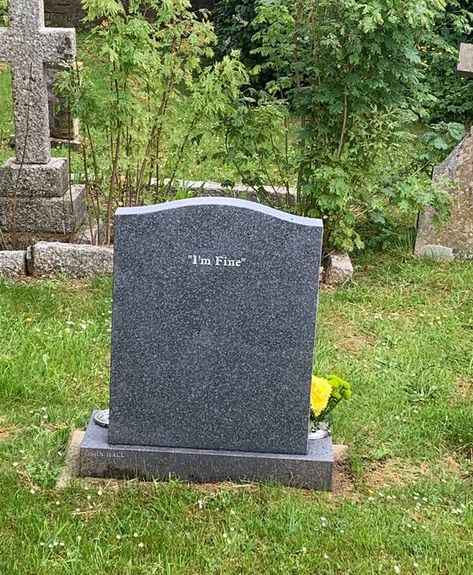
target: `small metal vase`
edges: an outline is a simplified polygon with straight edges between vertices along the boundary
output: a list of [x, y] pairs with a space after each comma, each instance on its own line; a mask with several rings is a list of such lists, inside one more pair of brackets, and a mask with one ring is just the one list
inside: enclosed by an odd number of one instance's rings
[[331, 434], [330, 426], [328, 422], [323, 421], [316, 423], [311, 423], [309, 430], [309, 439], [321, 439], [326, 437]]

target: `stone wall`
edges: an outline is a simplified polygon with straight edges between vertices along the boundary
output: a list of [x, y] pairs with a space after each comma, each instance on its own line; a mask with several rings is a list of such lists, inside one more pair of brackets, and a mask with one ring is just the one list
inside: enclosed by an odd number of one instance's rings
[[[58, 27], [80, 27], [82, 18], [84, 17], [84, 11], [81, 4], [81, 0], [44, 0], [45, 19], [48, 25]], [[216, 0], [190, 0], [194, 10], [205, 9], [211, 10], [214, 6]]]

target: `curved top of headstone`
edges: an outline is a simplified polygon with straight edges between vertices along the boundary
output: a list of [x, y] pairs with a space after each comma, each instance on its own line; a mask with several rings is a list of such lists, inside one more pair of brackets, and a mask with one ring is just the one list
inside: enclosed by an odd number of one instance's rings
[[172, 201], [156, 205], [137, 207], [123, 207], [116, 210], [115, 216], [142, 215], [166, 211], [169, 210], [195, 206], [225, 206], [246, 209], [265, 214], [282, 220], [301, 225], [320, 227], [323, 225], [320, 219], [299, 216], [285, 212], [254, 202], [240, 199], [221, 197], [199, 197]]

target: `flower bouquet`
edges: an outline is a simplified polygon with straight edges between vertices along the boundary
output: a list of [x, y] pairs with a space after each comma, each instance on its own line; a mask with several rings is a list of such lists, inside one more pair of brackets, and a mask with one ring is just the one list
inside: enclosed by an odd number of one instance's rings
[[343, 380], [337, 376], [332, 374], [325, 378], [312, 376], [310, 400], [310, 423], [311, 437], [324, 437], [330, 433], [329, 423], [327, 422], [326, 418], [341, 401], [350, 399], [351, 395], [351, 387], [349, 382]]

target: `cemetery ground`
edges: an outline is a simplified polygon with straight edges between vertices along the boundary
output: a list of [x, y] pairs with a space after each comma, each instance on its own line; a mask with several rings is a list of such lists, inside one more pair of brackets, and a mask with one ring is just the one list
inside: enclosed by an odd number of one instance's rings
[[93, 407], [106, 407], [108, 400], [111, 281], [107, 277], [84, 282], [61, 279], [0, 282], [0, 526], [0, 574], [78, 574], [97, 572], [111, 574], [308, 573], [361, 575], [403, 573], [465, 575], [473, 563], [473, 514], [471, 468], [473, 441], [472, 364], [473, 332], [473, 265], [465, 263], [435, 264], [401, 252], [360, 256], [353, 282], [336, 291], [324, 289], [321, 296], [315, 371], [320, 374], [334, 372], [351, 381], [354, 397], [336, 412], [333, 424], [335, 443], [349, 444], [348, 460], [333, 493], [319, 493], [271, 485], [191, 485], [173, 481], [161, 483], [139, 483], [135, 481], [75, 480], [59, 491], [56, 486], [72, 430], [84, 427]]

